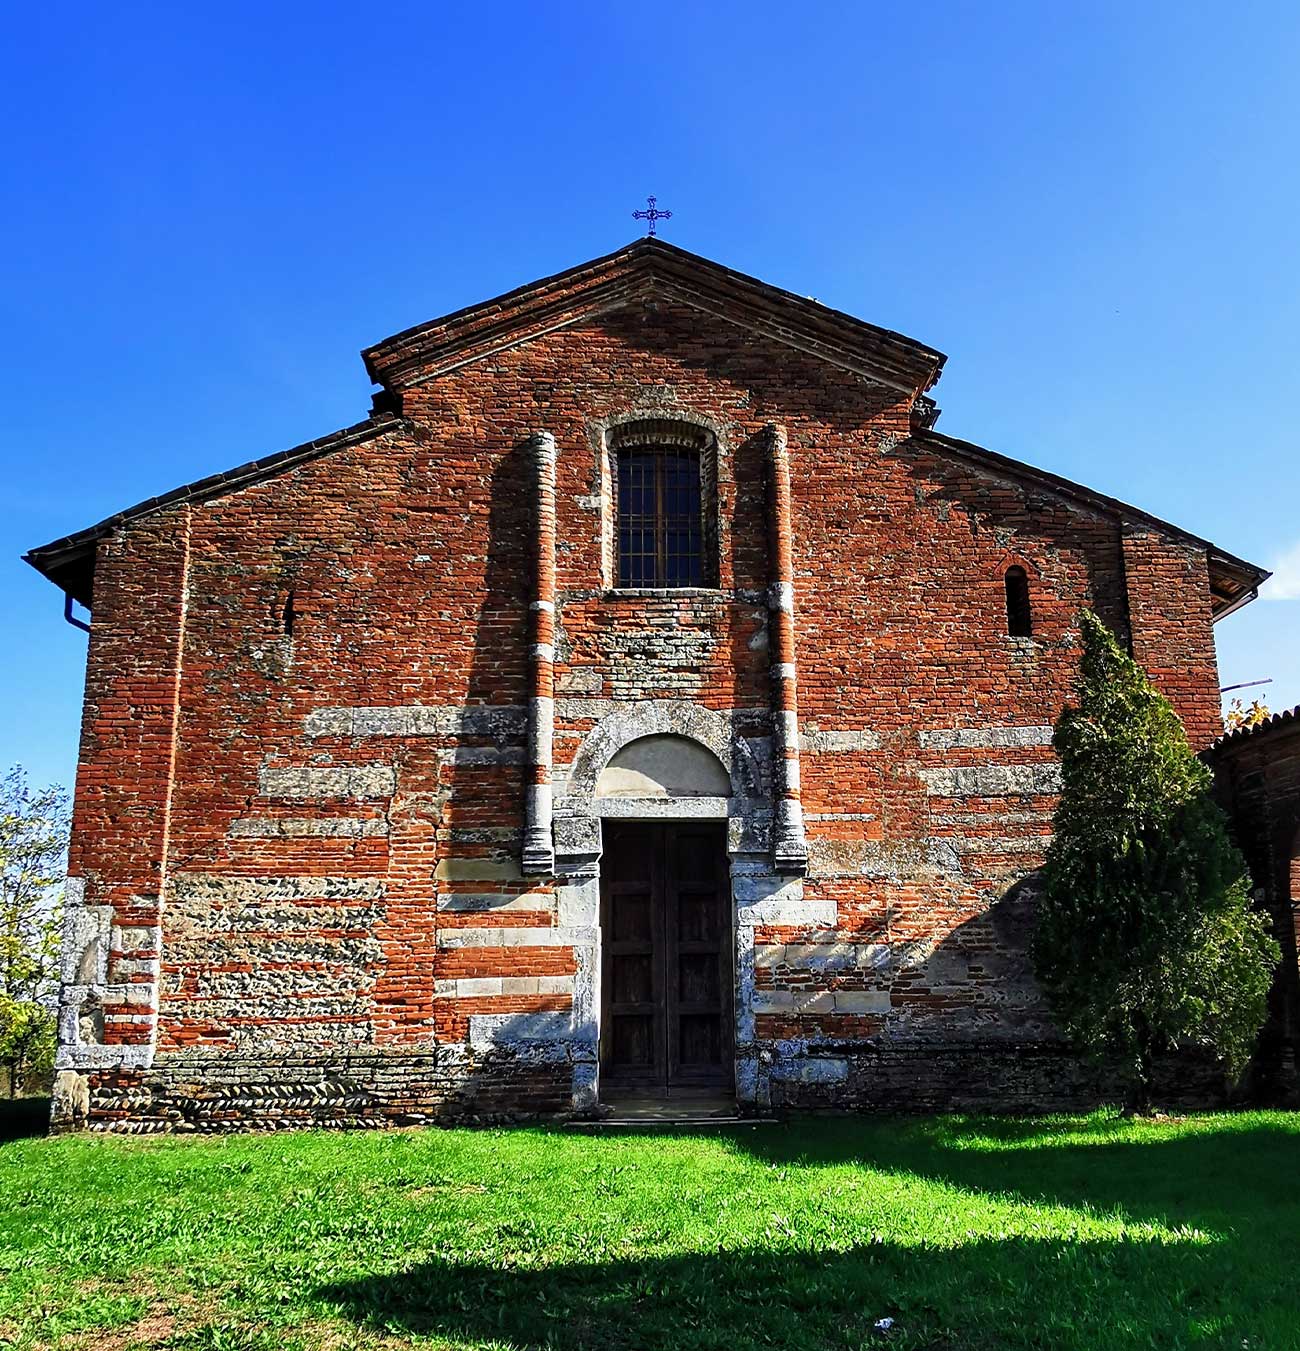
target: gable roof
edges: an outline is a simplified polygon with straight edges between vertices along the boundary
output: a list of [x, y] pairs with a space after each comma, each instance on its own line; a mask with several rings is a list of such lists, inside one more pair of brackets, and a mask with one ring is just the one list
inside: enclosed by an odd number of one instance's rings
[[377, 395], [375, 411], [364, 422], [147, 499], [74, 534], [30, 550], [23, 558], [72, 597], [87, 606], [92, 600], [94, 553], [99, 540], [133, 521], [177, 504], [207, 501], [248, 486], [339, 449], [369, 440], [404, 424], [392, 411], [403, 389], [643, 297], [668, 297], [909, 394], [914, 400], [914, 437], [935, 451], [1038, 486], [1123, 523], [1142, 524], [1205, 549], [1209, 563], [1214, 617], [1218, 618], [1252, 598], [1269, 573], [1168, 522], [1057, 475], [929, 429], [935, 410], [923, 393], [936, 381], [947, 358], [929, 346], [732, 270], [656, 238], [644, 238], [607, 255], [394, 335], [362, 353], [369, 375], [389, 393]]
[[914, 396], [935, 383], [947, 357], [914, 340], [731, 269], [650, 236], [604, 256], [402, 332], [362, 351], [372, 381], [398, 391], [648, 295], [671, 299]]

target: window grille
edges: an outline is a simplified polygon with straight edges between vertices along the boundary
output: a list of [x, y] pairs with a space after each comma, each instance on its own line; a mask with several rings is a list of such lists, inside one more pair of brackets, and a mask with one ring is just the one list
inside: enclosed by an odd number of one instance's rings
[[705, 585], [704, 550], [704, 511], [700, 451], [673, 447], [638, 446], [617, 450], [615, 516], [617, 540], [617, 586], [624, 588], [699, 587]]

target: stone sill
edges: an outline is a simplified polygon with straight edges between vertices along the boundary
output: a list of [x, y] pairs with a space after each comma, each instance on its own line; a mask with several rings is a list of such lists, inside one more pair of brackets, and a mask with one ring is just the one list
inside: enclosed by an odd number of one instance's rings
[[609, 588], [602, 595], [602, 600], [611, 601], [627, 599], [679, 599], [710, 598], [722, 601], [732, 599], [734, 593], [721, 588], [695, 587], [666, 587], [664, 588]]

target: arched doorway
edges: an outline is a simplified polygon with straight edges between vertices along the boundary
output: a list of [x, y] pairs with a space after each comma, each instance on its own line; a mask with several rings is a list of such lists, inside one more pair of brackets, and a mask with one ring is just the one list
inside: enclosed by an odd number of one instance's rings
[[726, 817], [732, 779], [718, 757], [702, 743], [671, 732], [638, 737], [615, 752], [597, 778], [594, 803], [602, 818], [600, 1075], [603, 1099], [684, 1098], [734, 1093], [732, 1006], [734, 933], [726, 847]]
[[733, 1092], [740, 1102], [763, 1103], [768, 1087], [753, 1033], [754, 934], [757, 924], [812, 922], [827, 905], [816, 901], [805, 915], [802, 880], [775, 873], [771, 853], [770, 746], [741, 735], [731, 714], [682, 701], [646, 700], [619, 707], [586, 733], [561, 779], [554, 820], [558, 915], [580, 956], [574, 999], [575, 1044], [574, 1103], [579, 1109], [620, 1093], [676, 1094]]

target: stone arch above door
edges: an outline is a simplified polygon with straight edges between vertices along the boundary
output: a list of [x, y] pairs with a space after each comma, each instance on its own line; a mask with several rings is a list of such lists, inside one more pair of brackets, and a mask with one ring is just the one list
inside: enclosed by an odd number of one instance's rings
[[[732, 853], [766, 849], [772, 812], [763, 789], [764, 777], [750, 743], [736, 732], [729, 714], [679, 700], [642, 700], [614, 710], [594, 726], [584, 738], [569, 769], [567, 789], [555, 804], [555, 841], [557, 870], [569, 872], [596, 864], [600, 854], [600, 808], [597, 787], [610, 762], [622, 749], [647, 738], [680, 738], [706, 748], [719, 763], [730, 784], [725, 813], [730, 822], [729, 848]], [[653, 798], [663, 815], [693, 814], [685, 803], [717, 801], [693, 795], [677, 797], [667, 795]]]

